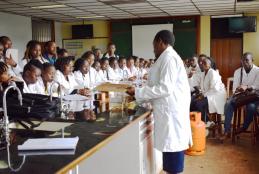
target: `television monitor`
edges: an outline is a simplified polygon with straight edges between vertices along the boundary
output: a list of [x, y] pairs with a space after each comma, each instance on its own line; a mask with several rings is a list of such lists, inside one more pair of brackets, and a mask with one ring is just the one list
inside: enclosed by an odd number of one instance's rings
[[78, 39], [93, 38], [93, 25], [91, 24], [87, 25], [72, 25], [72, 38], [74, 39]]
[[247, 16], [243, 17], [237, 17], [229, 18], [229, 32], [234, 33], [252, 32], [256, 32], [256, 16]]

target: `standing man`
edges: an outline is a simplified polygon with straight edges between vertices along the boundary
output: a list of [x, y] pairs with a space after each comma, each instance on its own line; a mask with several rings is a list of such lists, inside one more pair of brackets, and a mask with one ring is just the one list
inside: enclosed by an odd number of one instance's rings
[[116, 57], [114, 58], [119, 59], [119, 56], [115, 54], [116, 48], [115, 44], [113, 43], [109, 43], [107, 47], [107, 51], [103, 56], [103, 58], [108, 58], [109, 59], [111, 57]]
[[189, 115], [190, 99], [190, 90], [187, 75], [182, 60], [172, 47], [174, 43], [174, 38], [173, 33], [167, 30], [162, 30], [156, 34], [153, 44], [156, 60], [149, 72], [147, 86], [134, 89], [133, 87], [128, 89], [127, 93], [131, 95], [135, 95], [136, 100], [139, 102], [146, 101], [150, 101], [153, 107], [154, 119], [155, 148], [163, 152], [163, 170], [167, 172], [167, 174], [175, 174], [183, 172], [184, 166], [184, 152], [192, 143], [192, 139]]

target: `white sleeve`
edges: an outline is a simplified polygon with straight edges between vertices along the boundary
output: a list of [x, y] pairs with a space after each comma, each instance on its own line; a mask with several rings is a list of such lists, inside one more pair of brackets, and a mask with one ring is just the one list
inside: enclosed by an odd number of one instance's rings
[[232, 88], [233, 93], [234, 93], [236, 89], [240, 84], [240, 77], [241, 69], [239, 69], [234, 72], [233, 85], [233, 90]]
[[170, 59], [165, 62], [161, 62], [161, 69], [159, 77], [159, 83], [153, 86], [146, 86], [142, 88], [136, 88], [135, 95], [137, 102], [146, 101], [153, 99], [157, 99], [169, 96], [172, 92], [176, 83], [177, 77], [177, 72], [178, 68], [177, 67], [177, 63], [175, 59]]
[[212, 94], [220, 90], [221, 81], [220, 78], [219, 74], [217, 74], [217, 72], [212, 70], [209, 76], [209, 80], [210, 79], [208, 86], [209, 84], [209, 88], [208, 91], [205, 92], [204, 95], [205, 96], [209, 95], [207, 94]]

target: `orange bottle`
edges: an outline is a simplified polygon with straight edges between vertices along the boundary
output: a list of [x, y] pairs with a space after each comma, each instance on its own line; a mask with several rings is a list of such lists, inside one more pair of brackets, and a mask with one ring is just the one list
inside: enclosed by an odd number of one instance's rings
[[192, 132], [193, 146], [186, 150], [185, 154], [190, 155], [196, 156], [198, 155], [202, 155], [205, 153], [206, 137], [206, 133], [205, 135], [206, 129], [205, 122], [201, 121], [201, 113], [199, 112], [190, 112], [191, 128]]

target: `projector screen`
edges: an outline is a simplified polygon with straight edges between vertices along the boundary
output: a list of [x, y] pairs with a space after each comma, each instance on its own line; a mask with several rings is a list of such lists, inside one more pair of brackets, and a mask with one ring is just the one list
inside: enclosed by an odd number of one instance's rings
[[153, 59], [154, 59], [153, 46], [153, 40], [157, 32], [158, 32], [161, 30], [169, 30], [173, 32], [173, 24], [155, 24], [151, 25], [133, 25], [132, 28], [132, 45], [133, 55], [143, 58], [148, 59], [152, 58]]

